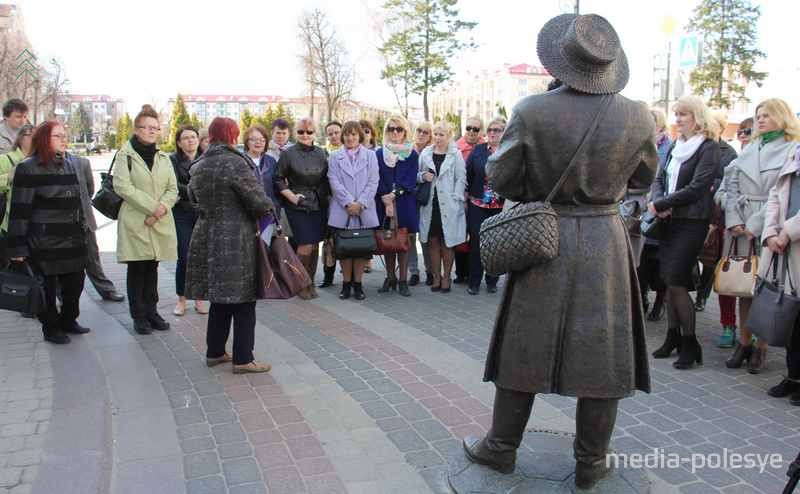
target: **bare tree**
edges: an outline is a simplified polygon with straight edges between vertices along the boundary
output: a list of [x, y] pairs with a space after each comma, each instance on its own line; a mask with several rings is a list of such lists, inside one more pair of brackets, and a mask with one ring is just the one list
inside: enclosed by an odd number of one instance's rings
[[319, 8], [312, 11], [303, 13], [298, 24], [299, 31], [298, 36], [304, 47], [304, 52], [300, 57], [306, 72], [306, 79], [312, 90], [312, 106], [314, 93], [317, 89], [325, 98], [327, 112], [326, 116], [328, 120], [332, 120], [337, 113], [340, 104], [351, 96], [355, 80], [355, 71], [353, 66], [349, 63], [347, 51], [339, 39], [333, 26], [328, 22], [324, 13]]

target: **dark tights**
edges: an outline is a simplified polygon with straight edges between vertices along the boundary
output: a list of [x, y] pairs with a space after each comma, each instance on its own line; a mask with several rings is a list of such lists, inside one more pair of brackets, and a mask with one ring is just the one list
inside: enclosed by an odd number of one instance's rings
[[668, 324], [668, 328], [681, 328], [682, 335], [695, 335], [696, 315], [694, 305], [686, 287], [678, 286], [668, 286], [666, 301]]

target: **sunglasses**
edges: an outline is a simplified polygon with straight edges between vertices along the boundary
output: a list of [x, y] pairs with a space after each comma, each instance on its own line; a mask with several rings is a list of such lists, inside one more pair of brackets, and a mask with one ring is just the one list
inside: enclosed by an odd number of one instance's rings
[[397, 133], [404, 132], [404, 128], [400, 127], [394, 127], [391, 126], [387, 127], [387, 132], [390, 133], [396, 132]]
[[502, 133], [504, 129], [500, 128], [490, 128], [486, 130], [489, 133]]
[[298, 135], [313, 135], [314, 133], [314, 131], [312, 130], [308, 130], [300, 129], [296, 131]]
[[752, 133], [752, 128], [748, 128], [744, 129], [741, 129], [737, 131], [737, 135], [739, 135], [750, 136]]
[[417, 129], [416, 132], [420, 134], [426, 135], [430, 134], [430, 131], [423, 129]]
[[481, 128], [479, 127], [467, 126], [466, 129], [467, 132], [480, 132]]

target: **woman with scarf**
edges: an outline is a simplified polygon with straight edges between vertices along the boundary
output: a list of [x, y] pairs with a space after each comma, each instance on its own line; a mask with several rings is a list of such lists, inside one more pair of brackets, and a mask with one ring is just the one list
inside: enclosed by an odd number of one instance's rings
[[178, 198], [177, 180], [169, 155], [157, 149], [156, 143], [160, 129], [159, 115], [151, 105], [144, 105], [134, 120], [134, 134], [117, 153], [113, 165], [113, 181], [115, 191], [123, 200], [118, 217], [118, 235], [117, 254], [118, 262], [127, 264], [127, 291], [131, 316], [134, 323], [134, 330], [140, 334], [150, 334], [154, 330], [168, 330], [171, 326], [157, 313], [158, 295], [158, 262], [177, 259], [177, 238], [172, 209]]
[[420, 158], [419, 182], [431, 182], [431, 197], [427, 205], [423, 206], [420, 213], [420, 239], [428, 244], [433, 281], [430, 291], [448, 293], [451, 289], [451, 273], [454, 261], [454, 247], [466, 241], [466, 212], [465, 208], [466, 168], [461, 152], [452, 140], [452, 126], [448, 122], [440, 121], [433, 128], [433, 145], [426, 148]]
[[[733, 241], [734, 252], [746, 256], [752, 248], [757, 256], [761, 253], [765, 214], [769, 193], [776, 183], [781, 169], [789, 159], [800, 137], [800, 124], [788, 104], [782, 100], [775, 98], [764, 101], [756, 107], [755, 130], [750, 144], [745, 147], [739, 157], [730, 164], [731, 169], [727, 178], [726, 191], [725, 224], [730, 235], [726, 235], [723, 252], [727, 254]], [[746, 325], [752, 298], [739, 298], [739, 318], [740, 326], [739, 339], [730, 358], [726, 362], [727, 368], [739, 368], [747, 361], [749, 373], [756, 374], [761, 372], [766, 362], [767, 343], [759, 341], [754, 342], [752, 333]]]
[[665, 343], [652, 354], [656, 358], [667, 358], [674, 349], [678, 349], [679, 357], [672, 365], [677, 369], [687, 369], [702, 363], [702, 349], [695, 335], [696, 315], [689, 291], [694, 290], [694, 285], [692, 272], [706, 237], [713, 206], [712, 186], [719, 167], [719, 152], [716, 123], [702, 99], [696, 96], [685, 96], [678, 100], [674, 107], [679, 136], [669, 153], [666, 167], [659, 170], [651, 189], [651, 201], [648, 205], [649, 211], [664, 221], [665, 231], [659, 247], [661, 277], [667, 286], [667, 305], [668, 331]]
[[[417, 182], [419, 157], [413, 146], [409, 123], [405, 118], [399, 115], [391, 115], [385, 124], [383, 146], [376, 152], [379, 168], [380, 179], [376, 195], [376, 205], [379, 221], [382, 226], [392, 217], [396, 218], [398, 228], [406, 228], [409, 234], [417, 233], [419, 226], [419, 215], [414, 192]], [[385, 293], [391, 290], [398, 290], [398, 275], [399, 277], [399, 293], [404, 296], [410, 296], [407, 279], [408, 273], [408, 251], [395, 254], [385, 254], [385, 259], [387, 276], [378, 293]], [[399, 263], [399, 276], [394, 270]]]

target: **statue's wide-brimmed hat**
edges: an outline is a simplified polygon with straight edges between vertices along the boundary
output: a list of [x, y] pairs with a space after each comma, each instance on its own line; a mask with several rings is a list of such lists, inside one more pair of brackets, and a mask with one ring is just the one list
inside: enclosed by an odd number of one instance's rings
[[553, 18], [544, 25], [538, 36], [537, 50], [540, 61], [547, 71], [566, 85], [583, 92], [594, 94], [611, 94], [620, 92], [627, 85], [629, 73], [627, 58], [621, 46], [619, 38], [612, 25], [603, 17], [592, 14], [585, 15], [565, 14]]

